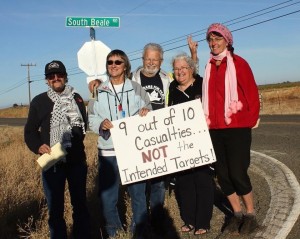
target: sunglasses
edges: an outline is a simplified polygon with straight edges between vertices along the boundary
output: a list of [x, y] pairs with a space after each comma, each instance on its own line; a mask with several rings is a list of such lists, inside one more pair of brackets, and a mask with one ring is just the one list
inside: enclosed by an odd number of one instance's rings
[[107, 63], [107, 65], [114, 65], [112, 64], [118, 65], [120, 65], [125, 62], [118, 60], [114, 61], [112, 60], [108, 60]]
[[54, 80], [55, 78], [55, 74], [57, 78], [64, 78], [65, 76], [65, 74], [63, 73], [50, 73], [52, 74], [48, 74], [46, 77], [46, 79], [50, 80]]

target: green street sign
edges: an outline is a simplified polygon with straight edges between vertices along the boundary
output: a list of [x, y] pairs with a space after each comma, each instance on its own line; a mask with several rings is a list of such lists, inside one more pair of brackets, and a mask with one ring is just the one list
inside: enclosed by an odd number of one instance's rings
[[120, 17], [66, 17], [66, 27], [120, 27]]

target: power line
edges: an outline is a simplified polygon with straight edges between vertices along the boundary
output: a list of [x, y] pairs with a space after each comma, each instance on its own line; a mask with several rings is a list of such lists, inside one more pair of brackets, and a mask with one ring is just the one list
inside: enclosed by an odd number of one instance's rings
[[[227, 22], [226, 22], [222, 23], [225, 24], [228, 26], [235, 25], [242, 22], [250, 20], [254, 18], [268, 14], [282, 9], [289, 7], [293, 5], [298, 4], [300, 3], [300, 0], [299, 2], [293, 3], [286, 6], [282, 7], [272, 10], [256, 15], [252, 17], [246, 18], [242, 20], [233, 22], [234, 23], [227, 24]], [[195, 36], [202, 35], [203, 33], [199, 34], [193, 35]], [[258, 11], [255, 13], [257, 13], [262, 11]], [[228, 21], [228, 22], [232, 22], [233, 21]]]
[[[45, 80], [45, 78], [44, 74], [37, 74], [39, 75], [35, 75], [31, 76], [31, 80], [32, 82]], [[71, 67], [73, 68], [69, 68], [67, 69], [68, 75], [72, 75], [72, 72], [77, 71], [78, 71], [79, 68], [77, 67]], [[37, 80], [32, 80], [35, 79]], [[36, 79], [37, 78], [39, 79]]]
[[[233, 32], [241, 30], [258, 25], [262, 24], [266, 22], [272, 21], [286, 16], [294, 14], [300, 12], [300, 10], [295, 10], [297, 11], [290, 12], [286, 14], [285, 14], [275, 17], [265, 20], [246, 26], [233, 30], [230, 31]], [[180, 48], [187, 46], [186, 42], [185, 44], [171, 48], [164, 50], [164, 52], [166, 52]], [[131, 59], [131, 61], [139, 60], [140, 58], [141, 57], [136, 57], [138, 58]], [[202, 39], [197, 42], [203, 41], [207, 40], [206, 39]]]
[[[27, 83], [29, 82], [23, 80], [28, 78], [24, 78], [24, 79], [17, 82], [7, 89], [5, 90], [0, 91], [0, 96], [10, 92], [22, 86]], [[45, 79], [43, 75], [35, 75], [30, 77], [30, 83], [38, 82], [41, 81], [45, 81]], [[78, 72], [68, 74], [68, 76], [76, 75], [80, 74], [84, 74], [84, 72], [80, 71]], [[77, 67], [75, 67], [73, 68], [67, 69], [67, 72], [72, 71], [72, 69], [76, 70], [75, 69], [77, 68], [77, 71], [79, 68]], [[34, 77], [38, 77], [41, 79], [33, 80], [31, 79]]]
[[[293, 14], [300, 12], [300, 10], [295, 10], [297, 11], [292, 12], [282, 15], [272, 18], [259, 22], [242, 27], [237, 29], [231, 30], [231, 32], [239, 31], [247, 28], [262, 24], [263, 23], [267, 22], [280, 18]], [[186, 44], [179, 46], [165, 50], [165, 51], [169, 51], [180, 48], [188, 45]], [[205, 41], [207, 39], [201, 39], [203, 40], [199, 40], [201, 41]], [[136, 59], [132, 59], [135, 60], [136, 60]], [[136, 58], [138, 59], [140, 58]]]
[[[74, 68], [67, 69], [68, 75], [69, 76], [77, 75], [79, 74], [83, 74], [84, 72], [80, 70], [79, 72], [78, 70], [80, 69], [78, 67], [74, 67]], [[41, 77], [43, 76], [40, 76], [40, 79], [34, 80], [31, 81], [34, 82], [43, 81], [45, 80], [44, 75], [42, 79]], [[74, 71], [77, 70], [78, 72], [68, 73]]]
[[298, 10], [285, 14], [275, 17], [262, 21], [256, 23], [240, 28], [233, 30], [232, 31], [232, 32], [242, 30], [247, 28], [252, 27], [256, 25], [260, 25], [260, 24], [274, 20], [290, 15], [300, 12], [300, 10]]
[[[276, 4], [269, 7], [256, 11], [247, 14], [230, 20], [224, 22], [222, 23], [228, 26], [243, 22], [255, 18], [259, 16], [265, 15], [291, 6], [300, 3], [300, 1], [278, 8], [275, 9], [258, 15], [256, 15], [255, 14], [274, 8], [288, 3], [293, 1], [294, 0], [291, 0]], [[206, 32], [207, 28], [205, 28], [200, 30], [178, 37], [160, 43], [161, 46], [165, 46], [177, 43], [177, 42], [186, 41], [187, 36], [191, 35], [192, 36], [196, 36], [204, 34]], [[128, 53], [128, 57], [135, 55], [140, 54], [143, 50], [144, 49], [140, 49]], [[241, 20], [243, 18], [247, 18], [243, 20]], [[248, 17], [250, 16], [252, 16], [252, 17]], [[255, 16], [254, 16], [251, 15], [255, 15]], [[239, 20], [241, 21], [236, 21]]]
[[120, 17], [125, 16], [130, 13], [137, 9], [138, 8], [146, 4], [152, 0], [148, 0], [138, 5], [132, 9], [121, 15], [122, 16]]
[[2, 95], [14, 90], [18, 88], [27, 83], [25, 80], [24, 82], [18, 83], [18, 85], [11, 87], [10, 88], [6, 90], [1, 92], [0, 95]]

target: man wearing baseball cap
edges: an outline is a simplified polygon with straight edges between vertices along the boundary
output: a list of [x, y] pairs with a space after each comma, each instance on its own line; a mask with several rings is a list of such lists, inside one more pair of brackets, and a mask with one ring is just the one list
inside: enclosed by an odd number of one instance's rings
[[66, 69], [64, 65], [61, 61], [55, 60], [54, 60], [51, 62], [46, 64], [45, 67], [45, 74], [46, 76], [52, 73], [63, 73], [67, 74]]
[[24, 132], [25, 141], [29, 149], [33, 152], [40, 155], [51, 154], [52, 147], [59, 144], [63, 147], [67, 154], [53, 165], [42, 170], [42, 177], [43, 187], [48, 206], [49, 218], [48, 222], [50, 230], [50, 239], [62, 239], [67, 238], [67, 234], [66, 223], [64, 219], [64, 194], [66, 181], [68, 181], [68, 185], [73, 211], [73, 238], [90, 238], [89, 215], [86, 203], [86, 187], [87, 171], [86, 156], [83, 143], [87, 123], [85, 106], [82, 98], [68, 83], [67, 74], [65, 66], [61, 61], [53, 60], [45, 65], [45, 78], [48, 85], [48, 90], [36, 96], [31, 102], [27, 121]]

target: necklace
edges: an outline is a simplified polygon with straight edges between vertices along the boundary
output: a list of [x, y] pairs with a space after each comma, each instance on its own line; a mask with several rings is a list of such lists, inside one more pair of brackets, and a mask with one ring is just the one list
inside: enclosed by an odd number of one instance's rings
[[118, 107], [118, 111], [121, 113], [123, 118], [125, 117], [125, 111], [123, 109], [122, 104], [123, 96], [125, 81], [123, 84], [121, 92], [121, 98], [119, 98], [114, 86], [112, 82], [110, 82], [113, 90], [117, 99], [119, 103]]

